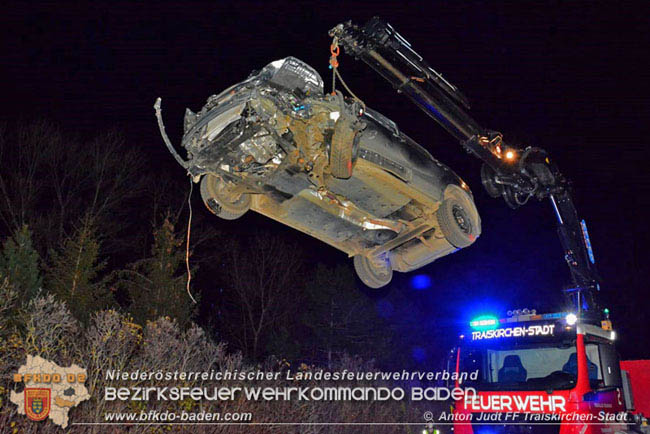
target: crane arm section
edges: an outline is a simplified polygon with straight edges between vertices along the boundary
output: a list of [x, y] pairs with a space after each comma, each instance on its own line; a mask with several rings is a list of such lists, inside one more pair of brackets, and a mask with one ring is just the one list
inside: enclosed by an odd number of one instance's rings
[[550, 201], [557, 221], [557, 230], [571, 276], [572, 283], [566, 290], [578, 310], [591, 310], [595, 305], [592, 294], [600, 288], [598, 275], [585, 223], [579, 219], [571, 194], [569, 181], [563, 176], [544, 150], [536, 147], [517, 148], [506, 143], [501, 133], [484, 128], [468, 114], [469, 102], [460, 90], [429, 65], [391, 25], [376, 17], [362, 27], [349, 22], [337, 25], [330, 32], [334, 46], [342, 46], [347, 54], [363, 61], [389, 82], [400, 93], [404, 95], [460, 142], [461, 146], [469, 153], [483, 162], [481, 173], [482, 183], [489, 195], [496, 198], [501, 196], [512, 209], [524, 204], [531, 198]]

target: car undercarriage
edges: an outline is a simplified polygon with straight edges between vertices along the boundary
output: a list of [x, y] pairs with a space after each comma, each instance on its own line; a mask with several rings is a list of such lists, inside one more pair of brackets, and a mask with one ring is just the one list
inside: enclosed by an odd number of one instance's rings
[[[199, 112], [186, 111], [182, 144], [187, 151], [187, 160], [183, 159], [167, 144], [174, 155], [196, 182], [201, 182], [201, 193], [204, 203], [215, 215], [228, 220], [239, 218], [250, 209], [314, 237], [354, 257], [354, 264], [358, 275], [367, 286], [378, 288], [390, 283], [393, 271], [411, 271], [473, 243], [480, 234], [480, 219], [468, 187], [458, 176], [398, 129], [394, 123], [355, 98], [349, 99], [339, 92], [325, 94], [322, 79], [314, 69], [298, 59], [288, 57], [271, 63], [245, 80], [210, 98]], [[156, 105], [161, 130], [164, 134], [158, 101]]]

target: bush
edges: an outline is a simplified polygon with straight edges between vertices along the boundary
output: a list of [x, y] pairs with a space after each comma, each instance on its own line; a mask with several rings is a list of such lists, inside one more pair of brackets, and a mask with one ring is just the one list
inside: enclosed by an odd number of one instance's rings
[[[129, 317], [114, 310], [101, 311], [92, 316], [86, 329], [82, 330], [65, 305], [49, 296], [34, 299], [26, 316], [24, 330], [13, 344], [15, 348], [0, 355], [8, 363], [3, 363], [0, 417], [0, 428], [4, 433], [6, 427], [13, 427], [16, 432], [36, 432], [49, 433], [60, 432], [60, 428], [48, 421], [36, 424], [16, 414], [15, 406], [7, 401], [8, 390], [14, 385], [8, 384], [9, 374], [26, 361], [26, 354], [39, 355], [64, 367], [75, 363], [87, 369], [88, 378], [85, 384], [92, 398], [70, 411], [71, 422], [102, 421], [105, 413], [151, 410], [229, 412], [251, 412], [254, 422], [418, 422], [425, 409], [406, 401], [361, 402], [347, 401], [338, 402], [292, 401], [248, 401], [242, 398], [234, 401], [104, 401], [103, 396], [105, 386], [186, 386], [195, 387], [268, 385], [275, 387], [326, 385], [315, 381], [304, 381], [298, 384], [283, 379], [272, 383], [232, 381], [176, 381], [126, 382], [106, 380], [106, 372], [112, 369], [129, 372], [139, 369], [145, 371], [171, 371], [204, 372], [224, 370], [245, 372], [255, 369], [280, 371], [287, 369], [309, 371], [317, 367], [304, 365], [294, 367], [287, 361], [270, 358], [261, 366], [254, 366], [246, 363], [240, 353], [228, 354], [225, 344], [212, 342], [199, 327], [192, 323], [185, 331], [171, 318], [159, 318], [142, 328]], [[306, 425], [300, 426], [248, 425], [165, 426], [122, 425], [114, 427], [132, 433], [167, 432], [170, 428], [175, 432], [236, 433], [240, 432], [271, 433], [392, 433], [405, 431], [394, 426], [355, 426], [347, 430], [340, 426]], [[344, 354], [333, 363], [332, 369], [369, 372], [374, 370], [373, 364]], [[81, 433], [106, 432], [106, 427], [71, 425], [70, 432]], [[354, 382], [346, 385], [353, 387], [363, 384]]]

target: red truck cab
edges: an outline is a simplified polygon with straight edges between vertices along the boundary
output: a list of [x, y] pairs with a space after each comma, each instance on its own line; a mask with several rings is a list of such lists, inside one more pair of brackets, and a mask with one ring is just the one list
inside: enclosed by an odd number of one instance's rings
[[471, 329], [462, 335], [458, 347], [453, 350], [449, 362], [459, 376], [456, 386], [465, 389], [464, 398], [455, 402], [452, 415], [454, 434], [531, 433], [535, 432], [569, 434], [629, 432], [632, 422], [629, 384], [626, 375], [622, 375], [618, 355], [614, 344], [616, 336], [608, 320], [600, 324], [579, 318], [574, 313], [557, 313], [540, 315], [525, 310], [516, 312], [504, 319], [486, 316], [480, 317], [470, 323]]

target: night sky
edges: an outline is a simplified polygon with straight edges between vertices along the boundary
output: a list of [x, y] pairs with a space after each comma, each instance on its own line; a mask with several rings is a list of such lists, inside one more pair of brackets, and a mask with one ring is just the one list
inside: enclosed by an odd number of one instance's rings
[[[503, 132], [507, 141], [520, 146], [533, 145], [547, 149], [565, 175], [573, 181], [577, 211], [588, 222], [597, 262], [604, 281], [598, 301], [612, 310], [613, 322], [621, 337], [620, 353], [627, 358], [650, 358], [648, 260], [650, 205], [648, 111], [648, 21], [649, 3], [539, 2], [466, 3], [445, 2], [393, 3], [368, 2], [284, 4], [280, 2], [249, 3], [157, 1], [132, 3], [112, 2], [93, 4], [67, 2], [38, 5], [5, 5], [0, 13], [0, 40], [1, 120], [14, 124], [44, 117], [71, 133], [87, 137], [114, 127], [123, 132], [129, 146], [142, 148], [161, 177], [185, 177], [165, 149], [159, 135], [152, 106], [156, 97], [161, 96], [168, 134], [178, 143], [182, 132], [182, 118], [185, 106], [197, 111], [211, 94], [217, 93], [273, 60], [292, 55], [316, 67], [328, 84], [329, 28], [349, 18], [360, 24], [376, 14], [390, 22], [431, 65], [462, 90], [472, 103], [472, 115], [485, 127]], [[465, 153], [451, 137], [362, 63], [342, 55], [340, 70], [349, 85], [368, 105], [396, 121], [401, 129], [460, 175], [472, 188], [483, 223], [483, 234], [474, 245], [411, 274], [396, 276], [393, 290], [436, 307], [431, 322], [448, 325], [466, 320], [468, 315], [483, 309], [533, 308], [552, 309], [562, 300], [561, 289], [569, 278], [555, 230], [554, 217], [548, 202], [533, 202], [518, 211], [509, 210], [503, 201], [489, 198], [479, 183], [480, 163]], [[255, 215], [246, 215], [241, 221], [221, 223], [223, 229], [241, 231], [254, 224], [310, 244], [309, 238]], [[315, 241], [314, 250], [327, 262], [343, 262], [347, 256]], [[419, 292], [408, 285], [414, 274], [428, 274], [431, 286]]]

